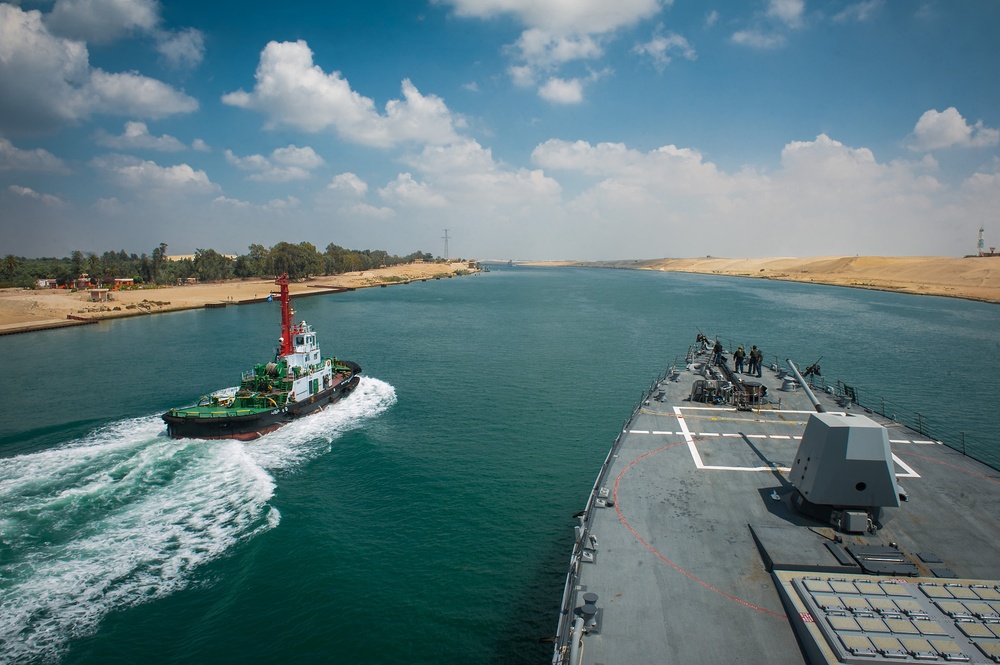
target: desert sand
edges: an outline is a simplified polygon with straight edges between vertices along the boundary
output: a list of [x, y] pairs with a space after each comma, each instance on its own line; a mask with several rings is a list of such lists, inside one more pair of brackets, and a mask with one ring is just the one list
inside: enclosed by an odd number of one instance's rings
[[622, 268], [712, 274], [803, 282], [927, 295], [945, 296], [996, 303], [1000, 303], [1000, 256], [959, 258], [934, 256], [924, 257], [902, 257], [832, 256], [807, 258], [720, 258], [716, 257], [594, 262], [539, 262], [534, 265], [550, 265]]
[[[278, 288], [271, 279], [246, 279], [212, 283], [118, 291], [110, 293], [110, 302], [90, 302], [90, 291], [73, 292], [63, 289], [0, 289], [0, 334], [45, 329], [67, 325], [78, 325], [83, 320], [97, 320], [213, 306], [224, 306], [266, 297]], [[467, 264], [415, 263], [331, 276], [321, 276], [290, 284], [291, 296], [318, 295], [340, 288], [361, 288], [454, 276], [461, 271], [469, 271]]]

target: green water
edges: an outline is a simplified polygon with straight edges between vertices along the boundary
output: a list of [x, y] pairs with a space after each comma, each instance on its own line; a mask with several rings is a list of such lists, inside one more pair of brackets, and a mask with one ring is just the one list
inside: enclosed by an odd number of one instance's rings
[[157, 413], [238, 381], [239, 372], [273, 353], [278, 327], [278, 303], [154, 316], [0, 339], [6, 370], [0, 428], [0, 660], [77, 663], [306, 662], [381, 663], [548, 662], [551, 647], [538, 641], [554, 632], [574, 521], [621, 423], [654, 375], [683, 355], [699, 329], [728, 343], [759, 344], [770, 362], [777, 351], [807, 365], [821, 356], [824, 375], [858, 385], [863, 395], [889, 397], [886, 410], [916, 411], [947, 435], [964, 434], [979, 456], [997, 456], [998, 440], [989, 414], [1000, 389], [1000, 307], [972, 302], [757, 280], [627, 271], [513, 268], [475, 276], [296, 300], [297, 317], [315, 326], [324, 354], [358, 361], [366, 372], [358, 391], [332, 409], [295, 423], [251, 444], [167, 440]]

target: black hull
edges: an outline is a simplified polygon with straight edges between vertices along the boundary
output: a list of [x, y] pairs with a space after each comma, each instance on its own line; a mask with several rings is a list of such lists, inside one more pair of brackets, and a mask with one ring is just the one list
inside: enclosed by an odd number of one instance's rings
[[169, 411], [161, 416], [167, 425], [167, 435], [173, 438], [225, 439], [254, 440], [296, 419], [322, 410], [351, 393], [360, 381], [360, 367], [350, 362], [356, 369], [350, 378], [308, 398], [287, 406], [248, 415], [212, 418], [194, 418], [171, 415]]

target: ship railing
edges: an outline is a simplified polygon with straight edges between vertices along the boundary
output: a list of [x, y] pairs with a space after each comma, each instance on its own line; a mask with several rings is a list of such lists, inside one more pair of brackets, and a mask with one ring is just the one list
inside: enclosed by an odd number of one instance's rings
[[676, 357], [674, 364], [661, 373], [640, 396], [639, 401], [634, 404], [629, 416], [624, 421], [613, 444], [610, 448], [598, 474], [589, 496], [586, 506], [580, 517], [580, 523], [575, 527], [576, 539], [570, 560], [569, 569], [565, 581], [555, 639], [555, 647], [552, 661], [553, 665], [561, 665], [567, 662], [569, 639], [578, 640], [579, 636], [570, 634], [575, 619], [576, 597], [574, 590], [577, 584], [584, 553], [590, 543], [590, 531], [591, 517], [601, 490], [605, 485], [606, 476], [614, 457], [618, 451], [622, 437], [627, 431], [631, 423], [649, 398], [654, 394], [660, 384], [672, 375], [677, 363]]
[[825, 377], [812, 375], [807, 380], [813, 389], [832, 394], [837, 401], [843, 405], [852, 404], [857, 405], [867, 412], [877, 414], [886, 419], [904, 426], [929, 440], [938, 442], [996, 469], [1000, 471], [1000, 450], [995, 441], [987, 441], [964, 431], [955, 429], [953, 420], [946, 422], [928, 414], [916, 410], [909, 406], [884, 397], [855, 384], [848, 384], [838, 380], [827, 381]]

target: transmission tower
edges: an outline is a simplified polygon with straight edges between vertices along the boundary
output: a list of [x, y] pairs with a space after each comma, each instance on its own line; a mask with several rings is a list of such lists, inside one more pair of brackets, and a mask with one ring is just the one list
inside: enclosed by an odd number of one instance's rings
[[444, 230], [445, 235], [443, 236], [444, 242], [444, 257], [442, 258], [449, 259], [450, 257], [449, 250], [449, 246], [448, 241], [449, 243], [448, 229]]

